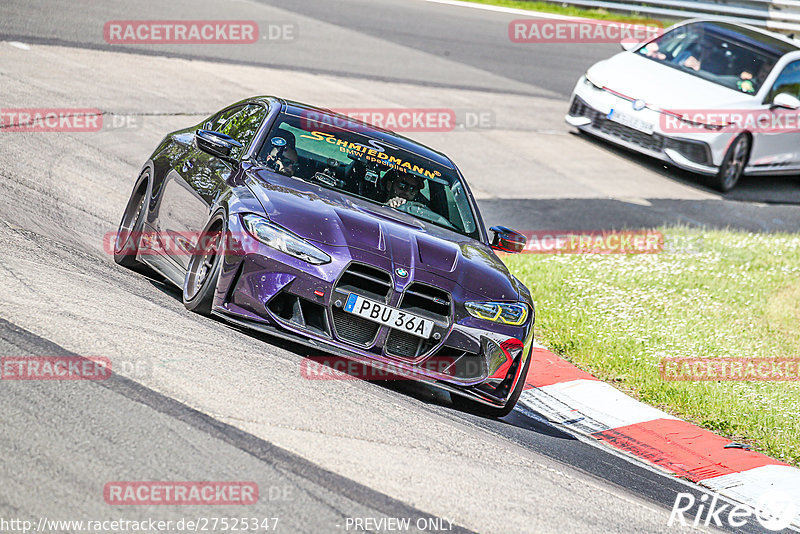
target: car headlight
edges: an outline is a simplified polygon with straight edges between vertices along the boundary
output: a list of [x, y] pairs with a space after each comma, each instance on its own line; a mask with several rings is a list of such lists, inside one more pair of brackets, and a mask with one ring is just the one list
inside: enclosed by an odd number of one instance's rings
[[698, 128], [702, 128], [713, 131], [718, 131], [723, 129], [732, 125], [732, 123], [722, 120], [714, 122], [703, 122], [691, 120], [692, 119], [682, 116], [681, 120], [685, 123]]
[[274, 224], [264, 217], [253, 214], [248, 214], [243, 217], [244, 224], [249, 233], [256, 239], [265, 245], [312, 264], [319, 265], [331, 262], [331, 257], [306, 241], [285, 229]]
[[465, 307], [468, 313], [474, 317], [494, 322], [517, 326], [522, 325], [526, 320], [528, 316], [528, 308], [525, 304], [517, 303], [489, 302], [466, 302]]
[[583, 76], [583, 81], [584, 85], [597, 90], [601, 90], [603, 87], [602, 85], [598, 83], [589, 76], [588, 72]]
[[696, 128], [702, 128], [713, 131], [718, 131], [736, 124], [732, 121], [728, 121], [721, 117], [716, 120], [712, 118], [704, 116], [702, 117], [683, 114], [680, 112], [663, 109], [662, 108], [661, 113], [675, 118], [687, 124]]

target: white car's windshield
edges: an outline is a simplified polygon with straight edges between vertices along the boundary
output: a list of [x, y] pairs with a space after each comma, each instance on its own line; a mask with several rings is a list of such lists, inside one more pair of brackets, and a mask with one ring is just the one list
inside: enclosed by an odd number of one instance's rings
[[745, 94], [755, 94], [761, 86], [779, 58], [784, 54], [793, 49], [789, 44], [761, 33], [724, 23], [697, 22], [678, 27], [640, 47], [636, 52], [643, 56]]

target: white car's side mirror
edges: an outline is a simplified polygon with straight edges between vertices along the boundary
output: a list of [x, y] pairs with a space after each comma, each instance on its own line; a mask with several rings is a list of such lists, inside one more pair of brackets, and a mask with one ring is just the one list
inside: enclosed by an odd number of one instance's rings
[[780, 93], [774, 97], [772, 103], [772, 107], [784, 108], [792, 110], [800, 109], [800, 99], [787, 93]]
[[629, 51], [633, 49], [638, 43], [633, 41], [625, 40], [624, 40], [620, 42], [620, 44], [621, 48], [625, 51]]

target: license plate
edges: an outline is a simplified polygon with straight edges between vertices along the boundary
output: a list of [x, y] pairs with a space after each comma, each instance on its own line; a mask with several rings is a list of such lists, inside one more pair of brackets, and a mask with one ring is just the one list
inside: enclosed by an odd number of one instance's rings
[[648, 134], [652, 134], [654, 130], [654, 125], [637, 117], [636, 117], [620, 112], [612, 108], [607, 117], [609, 119], [620, 124], [627, 126], [641, 132]]
[[434, 325], [433, 321], [365, 298], [351, 293], [348, 298], [343, 310], [374, 322], [426, 339], [430, 337]]

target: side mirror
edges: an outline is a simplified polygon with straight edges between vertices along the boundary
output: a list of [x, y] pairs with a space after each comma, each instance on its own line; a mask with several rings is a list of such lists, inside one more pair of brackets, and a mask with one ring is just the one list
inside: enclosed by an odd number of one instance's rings
[[787, 93], [780, 93], [774, 97], [772, 102], [771, 107], [776, 108], [783, 108], [787, 109], [794, 110], [800, 109], [800, 99], [797, 98]]
[[620, 45], [623, 51], [629, 51], [636, 47], [638, 43], [638, 42], [631, 40], [626, 40], [628, 39], [620, 41]]
[[489, 229], [493, 234], [492, 240], [490, 246], [494, 249], [506, 252], [515, 253], [523, 252], [527, 241], [526, 237], [518, 232], [502, 226], [494, 226]]
[[198, 129], [195, 134], [195, 141], [197, 148], [205, 152], [218, 157], [224, 160], [232, 162], [236, 160], [230, 155], [234, 148], [241, 148], [243, 145], [233, 138], [225, 134], [208, 130]]

